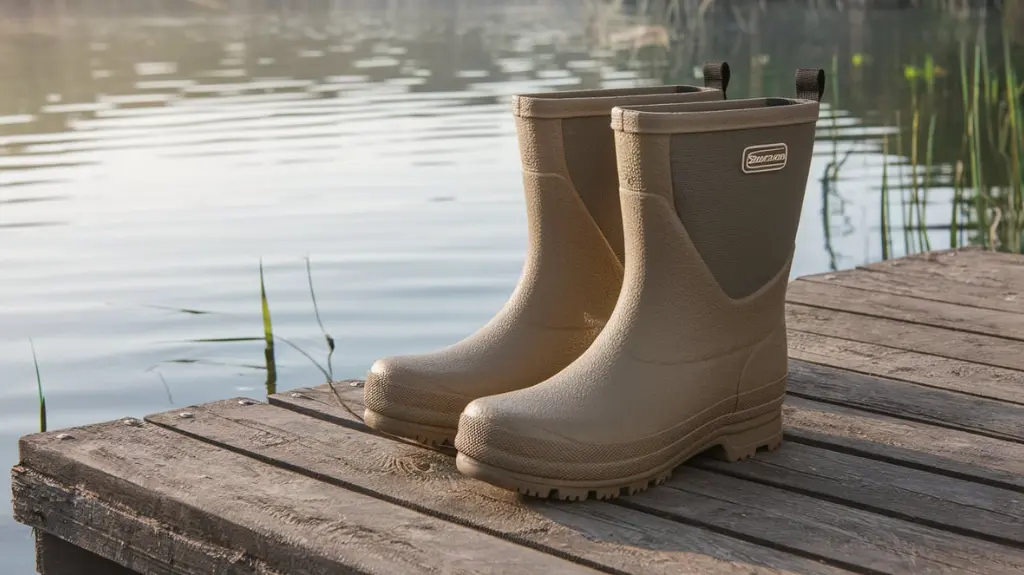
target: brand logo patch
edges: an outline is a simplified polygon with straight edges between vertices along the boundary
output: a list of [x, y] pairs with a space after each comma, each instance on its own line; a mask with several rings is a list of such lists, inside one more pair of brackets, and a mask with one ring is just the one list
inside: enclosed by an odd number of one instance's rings
[[742, 171], [747, 174], [781, 170], [786, 166], [788, 157], [788, 146], [784, 143], [775, 143], [750, 146], [744, 149], [742, 157]]

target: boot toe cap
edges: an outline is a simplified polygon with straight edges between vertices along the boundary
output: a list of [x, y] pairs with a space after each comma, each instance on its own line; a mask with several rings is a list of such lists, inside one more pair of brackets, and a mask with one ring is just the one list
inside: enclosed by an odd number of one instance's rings
[[558, 425], [548, 421], [547, 414], [530, 408], [532, 402], [523, 400], [519, 393], [512, 392], [504, 394], [477, 399], [467, 405], [460, 418], [455, 444], [460, 453], [484, 463], [505, 467], [516, 462], [537, 461], [557, 462], [573, 460], [584, 445], [557, 431]]
[[436, 374], [412, 356], [397, 356], [377, 360], [372, 366], [366, 378], [364, 402], [366, 408], [379, 414], [412, 422], [455, 428], [459, 414], [471, 399], [449, 391], [443, 387]]

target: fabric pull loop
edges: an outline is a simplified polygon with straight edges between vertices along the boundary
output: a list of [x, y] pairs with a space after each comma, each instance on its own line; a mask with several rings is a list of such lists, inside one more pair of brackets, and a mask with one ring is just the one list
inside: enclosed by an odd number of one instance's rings
[[730, 69], [727, 62], [723, 61], [719, 62], [705, 62], [703, 69], [704, 87], [721, 90], [724, 98], [726, 94], [730, 78]]
[[798, 99], [812, 100], [820, 102], [825, 90], [825, 72], [823, 69], [801, 68], [796, 71], [795, 77], [796, 91]]

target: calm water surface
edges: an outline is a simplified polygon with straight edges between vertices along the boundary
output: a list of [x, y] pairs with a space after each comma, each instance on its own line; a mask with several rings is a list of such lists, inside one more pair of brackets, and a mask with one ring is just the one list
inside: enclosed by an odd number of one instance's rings
[[[629, 22], [589, 20], [570, 4], [464, 8], [468, 4], [406, 1], [313, 14], [279, 12], [236, 16], [173, 14], [44, 17], [0, 37], [0, 345], [0, 468], [17, 461], [16, 437], [39, 429], [31, 337], [38, 355], [52, 429], [133, 416], [239, 395], [262, 397], [267, 391], [261, 332], [258, 265], [262, 258], [274, 329], [327, 367], [327, 350], [312, 307], [306, 270], [308, 256], [323, 325], [338, 343], [330, 367], [336, 378], [359, 377], [379, 355], [430, 350], [466, 336], [497, 311], [517, 281], [526, 240], [518, 155], [508, 98], [517, 92], [699, 81], [695, 74], [704, 59], [728, 59], [735, 70], [731, 97], [792, 94], [792, 71], [799, 66], [829, 67], [836, 49], [844, 60], [839, 106], [825, 105], [798, 238], [794, 276], [853, 266], [881, 258], [878, 221], [882, 134], [879, 112], [900, 107], [907, 94], [886, 75], [924, 52], [929, 23], [892, 15], [856, 28], [843, 14], [777, 16], [777, 21], [729, 23], [683, 37], [670, 48], [615, 49], [607, 37], [630, 31]], [[0, 556], [7, 560], [4, 573], [32, 573], [30, 532], [11, 521], [9, 507], [0, 507]], [[277, 346], [278, 390], [324, 381], [314, 362], [285, 345]], [[938, 227], [933, 245], [948, 245], [949, 191], [932, 189], [928, 211]], [[847, 157], [838, 184], [823, 195], [820, 178], [832, 160]]]

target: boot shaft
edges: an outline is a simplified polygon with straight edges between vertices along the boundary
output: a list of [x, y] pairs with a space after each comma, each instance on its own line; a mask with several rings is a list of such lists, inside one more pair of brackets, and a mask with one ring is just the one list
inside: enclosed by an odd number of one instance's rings
[[[705, 87], [681, 85], [615, 89], [582, 90], [519, 95], [514, 98], [513, 106], [524, 172], [531, 174], [557, 175], [565, 179], [579, 197], [620, 262], [623, 258], [622, 224], [618, 196], [618, 182], [614, 135], [609, 125], [609, 115], [615, 106], [723, 100], [728, 85], [729, 69], [727, 63], [708, 63], [705, 67]], [[544, 193], [527, 177], [526, 195]]]
[[615, 132], [621, 189], [661, 196], [672, 203], [679, 221], [710, 274], [727, 297], [737, 300], [751, 296], [789, 268], [809, 171], [819, 106], [817, 71], [798, 71], [798, 98], [760, 98], [725, 101], [641, 106], [619, 106], [611, 116]]

